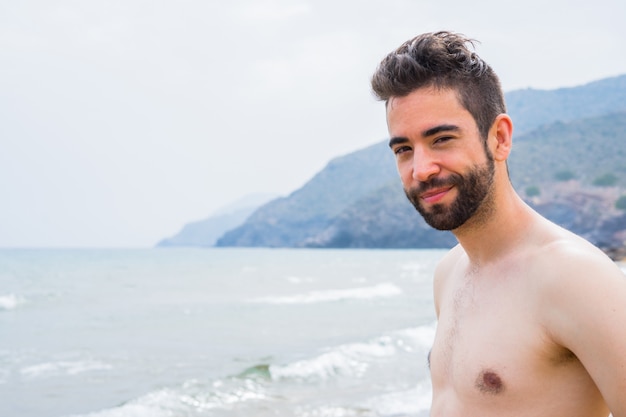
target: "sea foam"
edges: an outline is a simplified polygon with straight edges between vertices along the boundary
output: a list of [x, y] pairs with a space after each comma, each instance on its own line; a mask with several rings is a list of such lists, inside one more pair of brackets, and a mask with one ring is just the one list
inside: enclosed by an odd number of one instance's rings
[[16, 308], [20, 304], [24, 303], [24, 299], [13, 294], [9, 294], [5, 295], [0, 295], [0, 311], [5, 310], [12, 310]]
[[251, 380], [232, 379], [215, 381], [212, 386], [193, 380], [187, 382], [178, 387], [159, 389], [127, 402], [117, 407], [100, 411], [73, 417], [161, 417], [206, 415], [208, 410], [217, 409], [228, 409], [243, 403], [254, 401], [266, 400], [267, 397], [262, 386], [256, 382]]
[[403, 293], [402, 289], [391, 283], [382, 283], [374, 286], [343, 289], [316, 291], [312, 291], [308, 293], [285, 296], [268, 297], [260, 298], [253, 300], [256, 302], [275, 304], [305, 304], [340, 301], [347, 300], [362, 300], [397, 296]]
[[431, 405], [432, 391], [431, 385], [429, 379], [425, 379], [414, 388], [406, 391], [393, 392], [384, 394], [371, 399], [365, 403], [367, 407], [376, 411], [376, 415], [385, 416], [416, 416], [425, 411], [428, 411]]
[[30, 378], [38, 378], [65, 375], [77, 375], [86, 372], [108, 370], [112, 368], [112, 366], [99, 361], [89, 360], [84, 361], [63, 361], [49, 362], [28, 366], [21, 369], [20, 372], [23, 376]]
[[434, 339], [434, 326], [421, 326], [414, 328], [400, 330], [376, 338], [366, 342], [340, 345], [330, 349], [314, 357], [297, 361], [283, 365], [269, 365], [269, 372], [272, 379], [287, 379], [305, 380], [318, 379], [325, 380], [340, 376], [360, 378], [366, 373], [372, 363], [379, 359], [393, 356], [402, 351], [411, 353], [417, 350], [426, 350], [431, 346]]

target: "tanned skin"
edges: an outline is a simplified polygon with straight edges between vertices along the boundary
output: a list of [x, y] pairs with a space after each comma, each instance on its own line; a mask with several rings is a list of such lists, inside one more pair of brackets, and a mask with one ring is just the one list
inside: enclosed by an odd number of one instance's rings
[[459, 185], [445, 181], [453, 175], [466, 178], [473, 172], [489, 172], [489, 159], [493, 161], [493, 179], [476, 186], [487, 193], [470, 217], [452, 230], [459, 242], [437, 266], [434, 281], [434, 298], [438, 324], [430, 359], [433, 393], [431, 413], [434, 417], [605, 417], [611, 413], [615, 417], [626, 417], [626, 278], [614, 262], [585, 240], [548, 221], [530, 208], [515, 192], [509, 179], [506, 164], [512, 145], [512, 120], [504, 113], [496, 117], [486, 139], [482, 138], [472, 116], [461, 104], [454, 90], [423, 87], [401, 97], [393, 97], [387, 101], [387, 118], [391, 146], [405, 191], [414, 190], [412, 202], [435, 223], [449, 224], [451, 207], [462, 195]]

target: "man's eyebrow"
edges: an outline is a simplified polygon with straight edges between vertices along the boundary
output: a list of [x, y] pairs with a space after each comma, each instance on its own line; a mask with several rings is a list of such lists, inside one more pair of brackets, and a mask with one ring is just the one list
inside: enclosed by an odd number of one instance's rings
[[433, 127], [422, 132], [422, 136], [426, 138], [426, 137], [436, 135], [437, 133], [446, 132], [457, 132], [462, 129], [456, 125], [441, 125]]
[[[459, 126], [451, 124], [443, 124], [441, 125], [435, 126], [426, 130], [422, 132], [421, 136], [425, 138], [431, 136], [435, 135], [442, 132], [457, 132], [461, 130]], [[391, 148], [396, 145], [409, 142], [408, 138], [404, 137], [394, 137], [389, 140], [389, 147]]]
[[443, 124], [431, 128], [426, 130], [422, 132], [422, 136], [425, 137], [432, 136], [442, 132], [456, 131], [455, 132], [460, 130], [460, 127], [456, 125], [448, 124]]
[[394, 137], [389, 140], [389, 147], [392, 148], [397, 144], [406, 143], [408, 142], [408, 138], [404, 137]]

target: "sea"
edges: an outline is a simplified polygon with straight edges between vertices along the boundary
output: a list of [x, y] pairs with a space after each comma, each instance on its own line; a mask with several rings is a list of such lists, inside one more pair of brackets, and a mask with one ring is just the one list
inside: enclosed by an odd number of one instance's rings
[[429, 414], [431, 395], [427, 357], [436, 330], [432, 293], [432, 272], [446, 250], [356, 250], [220, 248], [100, 249], [0, 249], [0, 416], [5, 417], [346, 417], [421, 417]]

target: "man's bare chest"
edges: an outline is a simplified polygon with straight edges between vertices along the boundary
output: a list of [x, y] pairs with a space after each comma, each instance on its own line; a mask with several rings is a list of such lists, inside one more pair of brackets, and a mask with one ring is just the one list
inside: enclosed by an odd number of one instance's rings
[[551, 341], [542, 325], [532, 293], [518, 285], [496, 284], [490, 287], [482, 283], [478, 284], [470, 282], [451, 291], [441, 300], [437, 331], [430, 357], [431, 371], [434, 389], [446, 387], [467, 398], [478, 398], [523, 397], [527, 395], [537, 395], [542, 385], [541, 380], [555, 371], [560, 356], [566, 353]]

